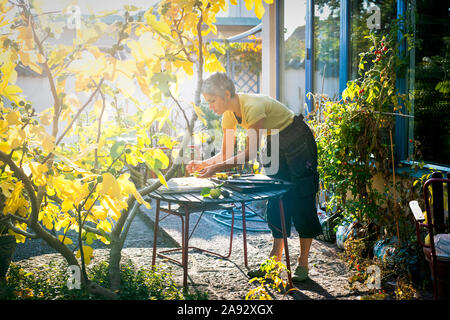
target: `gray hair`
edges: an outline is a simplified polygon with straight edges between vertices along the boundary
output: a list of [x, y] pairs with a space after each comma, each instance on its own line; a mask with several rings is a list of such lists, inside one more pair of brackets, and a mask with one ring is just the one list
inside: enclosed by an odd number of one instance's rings
[[228, 77], [226, 73], [217, 72], [212, 75], [203, 82], [201, 92], [203, 93], [210, 94], [216, 96], [224, 97], [227, 90], [228, 90], [233, 98], [235, 94], [235, 86], [232, 80]]

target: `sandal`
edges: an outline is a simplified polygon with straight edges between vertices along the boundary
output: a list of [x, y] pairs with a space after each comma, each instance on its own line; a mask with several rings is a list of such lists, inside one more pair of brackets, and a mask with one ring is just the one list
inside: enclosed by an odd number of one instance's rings
[[301, 266], [297, 266], [297, 267], [292, 277], [292, 281], [295, 282], [302, 282], [308, 279], [308, 271], [309, 271], [308, 267]]

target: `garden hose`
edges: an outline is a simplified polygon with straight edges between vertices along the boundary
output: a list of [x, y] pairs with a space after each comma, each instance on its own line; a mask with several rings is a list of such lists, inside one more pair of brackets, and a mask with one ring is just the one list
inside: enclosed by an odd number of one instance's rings
[[[232, 215], [229, 210], [223, 210], [219, 212], [213, 211], [205, 211], [205, 213], [212, 215], [213, 220], [220, 224], [231, 228], [231, 224], [223, 220], [228, 220], [232, 219]], [[263, 223], [266, 223], [266, 221], [260, 217], [252, 210], [248, 208], [245, 213], [245, 220], [248, 221]], [[268, 232], [271, 230], [268, 228], [258, 228], [246, 227], [246, 231], [253, 232]], [[236, 208], [231, 209], [238, 213], [241, 212], [241, 208], [236, 207]], [[233, 218], [236, 220], [242, 220], [242, 216], [237, 215]], [[238, 230], [243, 230], [243, 228], [238, 226], [233, 227]]]

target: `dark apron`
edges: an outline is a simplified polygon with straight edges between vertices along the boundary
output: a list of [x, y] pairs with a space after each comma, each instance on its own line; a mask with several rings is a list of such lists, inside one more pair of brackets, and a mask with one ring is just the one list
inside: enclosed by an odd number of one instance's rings
[[[319, 176], [317, 170], [317, 146], [312, 132], [308, 126], [303, 120], [303, 116], [295, 116], [294, 120], [289, 126], [279, 133], [279, 151], [271, 150], [270, 136], [267, 140], [267, 154], [270, 154], [272, 159], [278, 152], [279, 158], [279, 167], [278, 172], [269, 176], [294, 183], [295, 187], [288, 192], [283, 197], [283, 204], [285, 211], [285, 224], [288, 237], [290, 236], [291, 222], [292, 220], [298, 233], [301, 238], [313, 238], [322, 233], [322, 229], [318, 218], [316, 206], [316, 194], [319, 189]], [[266, 217], [274, 238], [282, 238], [281, 227], [281, 223], [278, 203], [276, 199], [270, 199], [267, 204]]]
[[[294, 116], [294, 120], [289, 126], [279, 133], [279, 173], [271, 176], [286, 180], [285, 170], [289, 170], [289, 181], [296, 184], [297, 191], [297, 195], [304, 196], [317, 193], [319, 189], [319, 176], [317, 170], [317, 146], [312, 132], [308, 125], [303, 120], [303, 115]], [[267, 152], [273, 157], [272, 153], [277, 151], [272, 149], [270, 136], [267, 140]]]

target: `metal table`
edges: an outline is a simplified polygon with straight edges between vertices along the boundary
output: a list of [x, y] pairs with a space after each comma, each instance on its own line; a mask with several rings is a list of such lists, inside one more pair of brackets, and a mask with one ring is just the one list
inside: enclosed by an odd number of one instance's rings
[[[278, 187], [276, 190], [261, 190], [243, 193], [221, 187], [230, 193], [228, 197], [221, 197], [217, 199], [205, 198], [198, 192], [193, 192], [171, 193], [155, 191], [149, 194], [150, 197], [156, 200], [156, 212], [154, 230], [154, 235], [152, 259], [152, 266], [155, 266], [156, 255], [167, 259], [181, 265], [184, 271], [183, 278], [183, 286], [187, 287], [188, 261], [188, 249], [194, 249], [218, 256], [225, 259], [230, 257], [232, 250], [233, 231], [234, 221], [234, 210], [232, 210], [236, 203], [241, 204], [242, 210], [242, 219], [243, 239], [244, 261], [245, 266], [248, 267], [247, 252], [246, 225], [245, 218], [245, 204], [254, 201], [275, 198], [279, 198], [280, 213], [282, 224], [282, 232], [284, 240], [284, 247], [286, 259], [286, 266], [288, 270], [288, 279], [290, 287], [293, 287], [292, 283], [289, 254], [284, 217], [284, 211], [282, 197], [285, 193], [289, 191], [289, 185], [285, 188]], [[229, 251], [227, 255], [224, 255], [204, 249], [189, 246], [189, 224], [190, 214], [194, 212], [203, 212], [207, 210], [217, 210], [219, 209], [231, 209], [232, 217]], [[157, 254], [157, 241], [159, 220], [161, 211], [170, 214], [176, 215], [181, 218], [182, 247], [163, 251]], [[174, 259], [162, 254], [182, 250], [182, 259], [181, 263]], [[201, 214], [193, 230], [195, 230], [202, 216]], [[168, 206], [161, 206], [161, 202], [166, 202]]]

